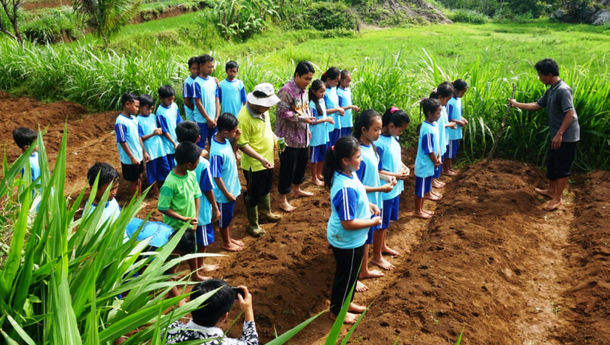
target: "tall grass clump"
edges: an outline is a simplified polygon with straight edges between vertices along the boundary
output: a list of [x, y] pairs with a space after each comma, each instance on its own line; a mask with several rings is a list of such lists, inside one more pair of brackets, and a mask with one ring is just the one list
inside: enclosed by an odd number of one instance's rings
[[450, 19], [455, 22], [462, 22], [476, 24], [484, 24], [488, 22], [489, 18], [484, 14], [474, 10], [461, 9], [457, 9], [452, 11], [449, 15]]
[[178, 57], [169, 53], [162, 47], [152, 44], [155, 48], [140, 54], [130, 54], [120, 55], [111, 50], [101, 52], [90, 45], [58, 46], [39, 46], [28, 44], [21, 45], [8, 40], [1, 40], [0, 45], [0, 89], [15, 91], [19, 94], [20, 89], [39, 99], [59, 99], [68, 100], [83, 104], [93, 110], [118, 109], [121, 95], [125, 92], [146, 93], [155, 95], [158, 87], [164, 84], [176, 85], [178, 93], [182, 78], [186, 73], [185, 63]]
[[[135, 198], [124, 208], [116, 221], [100, 224], [103, 208], [89, 212], [87, 207], [82, 218], [76, 219], [75, 215], [85, 197], [85, 190], [71, 198], [65, 196], [66, 158], [66, 136], [64, 135], [54, 168], [51, 174], [41, 134], [37, 142], [41, 175], [35, 182], [31, 182], [29, 160], [33, 146], [8, 167], [5, 157], [0, 188], [0, 198], [3, 204], [0, 228], [5, 250], [0, 257], [0, 301], [3, 312], [0, 318], [0, 332], [6, 344], [108, 344], [129, 333], [125, 344], [139, 344], [149, 341], [159, 344], [162, 336], [159, 331], [193, 310], [210, 295], [203, 296], [167, 314], [163, 313], [187, 295], [166, 299], [166, 294], [172, 286], [183, 285], [182, 281], [171, 281], [164, 272], [188, 258], [170, 259], [170, 255], [180, 236], [181, 232], [164, 247], [147, 258], [140, 259], [147, 242], [136, 243], [134, 239], [123, 243], [124, 230], [127, 224], [140, 208], [143, 197]], [[101, 199], [102, 205], [107, 201], [109, 188]], [[90, 206], [95, 192], [88, 199]]]

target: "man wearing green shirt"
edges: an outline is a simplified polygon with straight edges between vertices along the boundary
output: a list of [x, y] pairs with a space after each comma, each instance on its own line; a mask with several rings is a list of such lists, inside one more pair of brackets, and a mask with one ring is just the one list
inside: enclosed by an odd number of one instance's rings
[[268, 83], [263, 83], [256, 86], [253, 91], [247, 95], [247, 102], [238, 115], [241, 132], [237, 145], [244, 154], [241, 160], [241, 165], [247, 184], [247, 191], [245, 197], [245, 203], [248, 219], [247, 233], [256, 237], [262, 236], [265, 232], [259, 225], [258, 208], [260, 207], [262, 215], [266, 221], [277, 222], [281, 217], [272, 213], [270, 207], [270, 193], [272, 185], [274, 161], [274, 150], [276, 139], [271, 127], [268, 111], [271, 107], [279, 102], [279, 98], [275, 95], [273, 86]]

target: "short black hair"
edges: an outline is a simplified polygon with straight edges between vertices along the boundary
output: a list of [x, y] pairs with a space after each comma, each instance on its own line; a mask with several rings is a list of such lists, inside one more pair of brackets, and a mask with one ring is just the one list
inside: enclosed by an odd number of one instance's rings
[[554, 76], [558, 76], [559, 74], [559, 67], [556, 61], [552, 59], [548, 58], [546, 58], [539, 61], [535, 64], [535, 69], [540, 73], [544, 75], [548, 75], [551, 74]]
[[196, 57], [191, 57], [188, 61], [188, 65], [189, 69], [193, 64], [199, 64], [198, 57], [194, 56]]
[[214, 58], [208, 54], [203, 54], [198, 57], [197, 60], [199, 64], [204, 64], [208, 62], [213, 62], [214, 60]]
[[230, 69], [235, 68], [239, 69], [239, 67], [238, 63], [232, 60], [231, 60], [227, 62], [225, 66], [225, 71], [229, 70]]
[[99, 174], [98, 186], [102, 186], [108, 184], [112, 182], [118, 182], [119, 178], [119, 174], [117, 170], [108, 163], [101, 162], [97, 162], [90, 167], [87, 173], [87, 179], [90, 186], [93, 186], [96, 178]]
[[140, 99], [133, 93], [125, 92], [121, 97], [121, 105], [124, 107], [126, 103], [133, 102]]
[[306, 61], [302, 61], [297, 64], [297, 65], [295, 69], [294, 77], [298, 76], [302, 76], [307, 74], [310, 73], [315, 73], [314, 67], [313, 66], [310, 62]]
[[230, 113], [223, 113], [218, 117], [217, 122], [217, 127], [219, 132], [226, 131], [224, 130], [230, 131], [234, 129], [238, 124], [238, 119]]
[[160, 98], [166, 98], [170, 97], [175, 96], [175, 92], [172, 86], [170, 85], [162, 85], [158, 90], [158, 94]]
[[187, 120], [181, 122], [177, 125], [175, 130], [178, 142], [189, 142], [196, 143], [198, 138], [200, 137], [200, 129], [198, 125], [193, 121]]
[[179, 144], [175, 151], [175, 155], [174, 157], [178, 165], [189, 163], [199, 162], [198, 161], [202, 151], [201, 148], [194, 143], [188, 141], [184, 141]]
[[145, 94], [143, 94], [139, 96], [140, 103], [140, 107], [147, 106], [153, 106], [154, 104], [154, 100], [151, 95]]
[[21, 149], [25, 149], [30, 146], [31, 146], [33, 142], [37, 139], [37, 132], [30, 128], [26, 127], [20, 127], [13, 130], [13, 138], [15, 142]]
[[192, 312], [192, 318], [195, 323], [201, 326], [207, 327], [211, 327], [215, 326], [222, 316], [228, 312], [234, 304], [235, 298], [235, 294], [233, 290], [225, 281], [218, 279], [211, 279], [202, 282], [195, 286], [189, 300], [194, 300], [202, 295], [219, 288], [221, 288], [206, 300], [201, 307], [193, 311]]

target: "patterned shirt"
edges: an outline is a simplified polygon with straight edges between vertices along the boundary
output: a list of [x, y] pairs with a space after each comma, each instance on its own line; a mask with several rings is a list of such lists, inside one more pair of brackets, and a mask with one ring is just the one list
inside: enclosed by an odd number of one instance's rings
[[212, 339], [217, 338], [204, 344], [208, 345], [258, 345], [258, 336], [254, 321], [244, 321], [241, 339], [230, 338], [226, 337], [223, 331], [217, 327], [204, 327], [197, 324], [191, 320], [186, 324], [182, 323], [178, 321], [171, 324], [168, 329], [167, 336], [167, 344], [174, 344], [188, 341]]
[[309, 139], [309, 126], [306, 122], [299, 120], [299, 116], [310, 116], [304, 114], [309, 114], [309, 101], [307, 91], [299, 88], [293, 80], [289, 80], [281, 89], [278, 93], [280, 100], [276, 108], [276, 136], [279, 138], [284, 138], [288, 147], [297, 148], [304, 148], [308, 147]]

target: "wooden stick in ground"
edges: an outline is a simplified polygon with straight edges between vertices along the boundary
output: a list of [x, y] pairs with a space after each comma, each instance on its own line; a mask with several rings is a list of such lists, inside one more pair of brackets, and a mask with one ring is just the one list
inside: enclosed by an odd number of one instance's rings
[[[499, 143], [499, 141], [503, 133], [506, 123], [506, 121], [511, 109], [511, 104], [509, 100], [508, 104], [507, 109], [501, 124], [500, 128], [495, 137], [493, 145], [487, 159], [488, 161], [492, 159], [496, 149]], [[512, 93], [510, 99], [514, 99], [516, 88], [516, 86], [514, 82], [512, 85]]]

